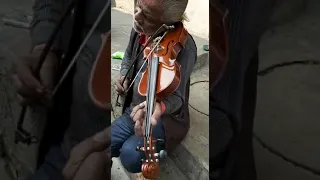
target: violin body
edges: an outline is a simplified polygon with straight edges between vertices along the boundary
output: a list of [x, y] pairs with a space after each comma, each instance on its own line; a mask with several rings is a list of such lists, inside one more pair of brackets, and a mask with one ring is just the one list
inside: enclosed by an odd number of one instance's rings
[[98, 54], [95, 62], [93, 66], [89, 80], [89, 94], [92, 100], [96, 106], [104, 110], [109, 111], [111, 110], [111, 89], [110, 91], [111, 84], [110, 80], [111, 76], [111, 35], [110, 31], [104, 35], [103, 36], [102, 41], [102, 45]]
[[160, 37], [156, 37], [151, 44], [146, 46], [144, 50], [144, 57], [148, 64], [148, 65], [140, 80], [138, 90], [139, 94], [146, 97], [146, 113], [144, 125], [144, 143], [143, 147], [137, 147], [137, 150], [144, 152], [145, 156], [142, 166], [142, 173], [145, 178], [155, 180], [160, 171], [159, 158], [165, 157], [165, 151], [157, 149], [157, 144], [160, 142], [164, 142], [164, 140], [156, 139], [152, 136], [152, 130], [151, 117], [154, 111], [154, 106], [155, 102], [164, 99], [173, 93], [179, 87], [181, 78], [180, 64], [176, 60], [180, 52], [184, 47], [187, 40], [188, 33], [181, 22], [178, 25], [169, 27], [167, 31]]
[[209, 50], [210, 56], [213, 61], [209, 63], [210, 69], [210, 77], [211, 87], [209, 88], [213, 88], [217, 83], [222, 76], [224, 70], [228, 59], [229, 53], [229, 41], [227, 25], [228, 10], [219, 2], [217, 1], [210, 1], [210, 8], [209, 6], [210, 14], [209, 21], [210, 27], [209, 34], [210, 38], [209, 43]]
[[[172, 66], [168, 66], [160, 61], [160, 66], [163, 67], [158, 69], [158, 79], [162, 79], [157, 81], [157, 90], [156, 92], [159, 97], [165, 97], [171, 94], [179, 87], [180, 83], [181, 76], [180, 69], [180, 65], [177, 63], [173, 63], [173, 65]], [[142, 77], [140, 81], [139, 88], [138, 90], [141, 95], [146, 96], [147, 94], [147, 85], [148, 79], [149, 69], [148, 66], [145, 72], [143, 72]]]
[[[159, 59], [159, 64], [157, 76], [156, 93], [158, 99], [165, 98], [171, 94], [179, 87], [181, 78], [180, 65], [176, 60], [179, 53], [184, 46], [187, 39], [188, 33], [181, 22], [174, 30], [168, 32], [164, 39], [162, 40], [156, 53], [154, 53], [146, 60], [151, 61], [156, 57], [160, 58]], [[147, 89], [149, 78], [149, 66], [147, 66], [146, 71], [142, 73], [142, 77], [140, 80], [138, 91], [142, 96], [147, 96], [147, 92], [148, 88]], [[145, 58], [150, 53], [153, 47], [151, 45], [145, 48], [144, 54]]]

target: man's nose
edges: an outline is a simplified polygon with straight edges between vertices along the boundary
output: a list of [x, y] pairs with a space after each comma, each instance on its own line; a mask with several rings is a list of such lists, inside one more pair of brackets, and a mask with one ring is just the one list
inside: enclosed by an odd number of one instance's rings
[[143, 15], [141, 10], [137, 10], [134, 15], [134, 18], [137, 22], [142, 24], [143, 20]]

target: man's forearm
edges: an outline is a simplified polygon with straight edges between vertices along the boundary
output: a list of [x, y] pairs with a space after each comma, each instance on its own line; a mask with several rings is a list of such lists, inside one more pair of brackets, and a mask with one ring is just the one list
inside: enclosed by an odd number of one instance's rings
[[[125, 76], [129, 69], [132, 63], [132, 53], [134, 46], [135, 40], [137, 36], [137, 32], [132, 28], [130, 36], [130, 39], [127, 47], [125, 53], [124, 57], [121, 64], [120, 74], [123, 76]], [[131, 77], [133, 72], [132, 69], [129, 76], [130, 77]]]
[[[30, 29], [32, 44], [33, 47], [37, 45], [46, 44], [51, 34], [59, 21], [62, 14], [63, 8], [63, 1], [59, 0], [35, 0], [33, 7], [33, 19], [31, 23], [31, 29]], [[53, 46], [57, 47], [59, 42], [55, 42]]]
[[183, 103], [183, 99], [179, 96], [175, 94], [172, 94], [172, 95], [168, 97], [162, 101], [164, 103], [165, 107], [165, 111], [162, 113], [165, 114], [163, 115], [172, 114], [176, 112], [182, 107]]

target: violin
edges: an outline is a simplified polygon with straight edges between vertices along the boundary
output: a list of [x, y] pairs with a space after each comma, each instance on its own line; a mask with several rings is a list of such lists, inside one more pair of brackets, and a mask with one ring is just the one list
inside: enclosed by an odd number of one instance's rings
[[144, 143], [142, 147], [137, 147], [137, 150], [144, 152], [145, 158], [142, 165], [142, 173], [145, 178], [150, 179], [156, 179], [160, 171], [159, 158], [166, 158], [166, 152], [157, 148], [159, 143], [163, 143], [164, 139], [155, 139], [152, 135], [151, 117], [154, 111], [154, 106], [156, 102], [159, 102], [171, 94], [179, 87], [181, 78], [180, 65], [176, 60], [181, 50], [183, 49], [187, 39], [188, 33], [186, 29], [184, 28], [182, 23], [177, 24], [179, 25], [171, 26], [164, 25], [159, 29], [163, 28], [166, 29], [162, 36], [155, 37], [152, 43], [146, 45], [144, 49], [144, 59], [145, 61], [142, 67], [147, 63], [147, 67], [140, 80], [138, 88], [139, 95], [146, 96], [146, 114], [144, 124], [145, 124], [144, 133]]
[[90, 75], [88, 89], [89, 87], [89, 94], [92, 100], [96, 106], [106, 111], [110, 111], [111, 109], [111, 89], [110, 91], [111, 84], [110, 80], [111, 76], [111, 35], [110, 31], [102, 36], [102, 44], [97, 56]]
[[210, 89], [213, 89], [214, 87], [218, 82], [221, 78], [223, 74], [228, 58], [229, 54], [229, 41], [227, 25], [226, 23], [229, 12], [222, 4], [217, 1], [210, 1], [210, 8], [209, 6], [210, 12], [209, 21], [210, 27], [209, 34], [210, 38], [209, 42], [210, 50], [209, 48], [210, 58], [212, 55], [213, 62], [210, 63], [210, 80], [211, 84]]

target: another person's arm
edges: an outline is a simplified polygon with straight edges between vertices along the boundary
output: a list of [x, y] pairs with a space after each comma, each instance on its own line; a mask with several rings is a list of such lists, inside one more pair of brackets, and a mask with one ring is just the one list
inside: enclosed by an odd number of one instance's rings
[[109, 148], [111, 141], [110, 136], [110, 132], [111, 128], [107, 127], [102, 131], [91, 137], [83, 141], [73, 148], [71, 152], [70, 157], [66, 165], [63, 170], [63, 175], [66, 180], [98, 180], [102, 179], [106, 180], [110, 179], [111, 159], [111, 153]]
[[[63, 12], [63, 1], [59, 0], [35, 0], [33, 7], [33, 19], [31, 23], [30, 33], [31, 37], [32, 45], [34, 47], [41, 45], [39, 46], [46, 44], [50, 36], [60, 19]], [[58, 41], [55, 41], [53, 47], [58, 48]]]
[[[63, 1], [49, 0], [35, 0], [33, 8], [33, 19], [30, 30], [31, 35], [32, 47], [31, 46], [32, 51], [18, 62], [14, 62], [14, 68], [13, 66], [14, 73], [12, 77], [13, 79], [13, 83], [16, 89], [21, 104], [27, 105], [44, 104], [49, 103], [50, 96], [52, 96], [46, 92], [53, 89], [58, 66], [59, 66], [59, 59], [54, 51], [49, 51], [46, 59], [43, 63], [40, 69], [36, 69], [40, 64], [39, 59], [44, 47], [48, 40], [53, 30], [57, 24], [59, 20], [63, 10], [62, 6]], [[52, 47], [56, 49], [59, 47], [57, 40]], [[35, 73], [39, 74], [39, 80], [35, 75]]]

